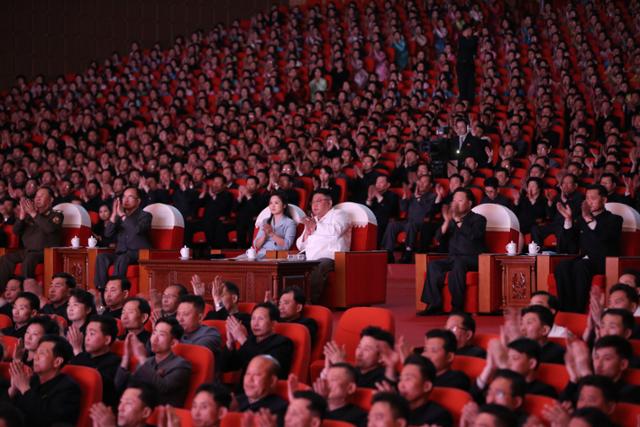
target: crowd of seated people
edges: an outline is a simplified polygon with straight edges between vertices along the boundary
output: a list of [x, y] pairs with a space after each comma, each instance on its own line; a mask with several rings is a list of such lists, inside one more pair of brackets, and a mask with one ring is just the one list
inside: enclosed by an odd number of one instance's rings
[[[216, 383], [200, 385], [190, 407], [197, 426], [216, 425], [229, 411], [245, 410], [244, 419], [261, 423], [317, 426], [323, 417], [364, 425], [367, 411], [370, 425], [452, 424], [455, 417], [464, 425], [511, 425], [528, 420], [527, 395], [537, 393], [559, 399], [535, 417], [566, 426], [575, 418], [589, 425], [608, 425], [618, 402], [636, 403], [640, 392], [627, 375], [638, 364], [632, 341], [638, 335], [631, 313], [638, 309], [637, 278], [627, 277], [604, 298], [586, 277], [602, 270], [602, 260], [620, 227], [616, 219], [605, 218], [604, 201], [617, 201], [640, 209], [640, 93], [638, 32], [639, 2], [544, 3], [534, 16], [516, 16], [505, 1], [491, 1], [464, 8], [451, 1], [340, 2], [269, 10], [242, 21], [177, 38], [171, 46], [144, 49], [134, 42], [125, 57], [116, 53], [78, 74], [28, 81], [23, 77], [0, 96], [0, 189], [3, 241], [10, 242], [15, 224], [25, 250], [3, 259], [3, 313], [12, 319], [2, 334], [21, 340], [3, 355], [9, 360], [0, 419], [24, 416], [25, 426], [76, 422], [80, 400], [79, 385], [63, 370], [67, 363], [94, 367], [103, 378], [103, 403], [92, 406], [91, 417], [98, 425], [142, 425], [155, 410], [159, 423], [168, 423], [187, 400], [187, 386], [195, 368], [178, 345], [195, 345], [210, 350], [215, 360], [215, 379], [230, 378], [228, 371], [241, 371], [230, 385], [234, 395]], [[550, 294], [536, 294], [527, 309], [507, 312], [501, 338], [480, 349], [474, 341], [473, 317], [454, 312], [442, 329], [427, 330], [422, 349], [412, 353], [392, 332], [373, 326], [363, 329], [354, 356], [333, 341], [325, 344], [325, 368], [307, 391], [290, 375], [296, 348], [290, 338], [275, 331], [278, 320], [306, 326], [312, 341], [318, 339], [314, 323], [302, 315], [305, 301], [294, 288], [241, 314], [237, 285], [217, 279], [212, 291], [213, 310], [208, 311], [201, 292], [175, 284], [146, 300], [129, 294], [132, 285], [123, 276], [129, 250], [148, 246], [148, 242], [115, 242], [114, 225], [128, 227], [134, 215], [150, 226], [140, 207], [154, 203], [174, 204], [186, 221], [185, 243], [218, 248], [251, 246], [255, 225], [278, 245], [293, 240], [290, 231], [278, 234], [283, 206], [289, 203], [308, 209], [314, 189], [332, 202], [355, 201], [369, 206], [379, 221], [378, 241], [394, 261], [399, 248], [403, 260], [455, 238], [466, 214], [474, 203], [498, 203], [514, 210], [527, 237], [545, 247], [553, 234], [558, 249], [589, 256], [566, 263], [556, 274], [560, 301]], [[79, 290], [66, 274], [56, 275], [45, 298], [13, 271], [19, 260], [30, 280], [42, 253], [42, 240], [28, 233], [38, 224], [59, 228], [62, 218], [50, 207], [63, 202], [79, 203], [94, 214], [94, 232], [101, 246], [117, 246], [116, 276], [100, 272], [100, 297]], [[567, 341], [558, 343], [557, 310], [584, 311], [588, 305], [587, 326], [580, 339], [564, 331]], [[451, 413], [446, 402], [431, 400], [441, 389], [471, 393], [462, 413]], [[559, 391], [545, 381], [543, 365], [564, 363], [569, 380]], [[487, 361], [474, 379], [456, 364], [456, 357], [484, 357]], [[380, 389], [365, 408], [352, 403], [359, 387]], [[425, 299], [437, 313], [441, 305], [438, 277]], [[259, 212], [272, 203], [272, 218], [265, 224], [253, 224]], [[278, 395], [278, 381], [289, 377], [289, 395]], [[224, 319], [225, 332], [203, 323]], [[441, 265], [462, 276], [468, 266]], [[444, 249], [457, 256], [455, 244]]]
[[[52, 292], [41, 309], [36, 295], [21, 291], [10, 306], [14, 325], [26, 324], [3, 331], [4, 363], [0, 384], [0, 420], [13, 414], [25, 422], [11, 425], [50, 425], [55, 422], [75, 423], [81, 406], [81, 387], [64, 366], [80, 366], [96, 370], [102, 380], [102, 400], [93, 403], [88, 415], [96, 425], [137, 425], [146, 422], [169, 427], [168, 418], [190, 417], [196, 426], [216, 426], [227, 416], [266, 426], [289, 425], [300, 416], [299, 398], [316, 403], [301, 405], [312, 412], [311, 418], [342, 421], [356, 425], [393, 425], [376, 423], [377, 410], [390, 411], [392, 418], [406, 417], [405, 425], [477, 426], [484, 425], [540, 425], [569, 426], [573, 417], [583, 417], [586, 410], [598, 419], [585, 425], [615, 425], [631, 410], [640, 411], [638, 329], [634, 314], [638, 307], [637, 274], [624, 273], [622, 282], [612, 287], [606, 296], [596, 287], [592, 288], [590, 313], [584, 315], [581, 331], [566, 323], [562, 336], [549, 336], [553, 328], [560, 329], [556, 296], [542, 292], [534, 294], [526, 308], [506, 310], [499, 334], [478, 334], [475, 316], [453, 311], [439, 327], [425, 331], [424, 343], [410, 342], [383, 326], [368, 326], [358, 331], [353, 354], [346, 353], [344, 337], [318, 343], [319, 320], [305, 315], [305, 301], [299, 288], [283, 289], [275, 306], [269, 293], [248, 312], [238, 312], [238, 295], [233, 292], [235, 285], [218, 277], [212, 293], [218, 295], [216, 304], [205, 309], [202, 296], [184, 293], [176, 303], [175, 316], [165, 300], [127, 297], [121, 311], [97, 314], [92, 294], [72, 287], [59, 296]], [[322, 368], [302, 383], [293, 367], [297, 352], [304, 351], [287, 336], [275, 332], [278, 321], [301, 324], [312, 338], [312, 345], [325, 344]], [[191, 385], [199, 359], [179, 351], [180, 343], [195, 345], [210, 354], [218, 367], [207, 377], [214, 382]], [[68, 323], [59, 323], [56, 316], [44, 310], [55, 298], [66, 307]], [[224, 322], [225, 343], [216, 327], [202, 325], [204, 317]], [[22, 332], [24, 338], [8, 349], [11, 339]], [[479, 423], [488, 407], [491, 423]], [[243, 325], [245, 316], [250, 316], [249, 329]], [[396, 413], [395, 403], [407, 408]], [[385, 409], [375, 406], [386, 401]], [[302, 370], [310, 369], [309, 360]]]

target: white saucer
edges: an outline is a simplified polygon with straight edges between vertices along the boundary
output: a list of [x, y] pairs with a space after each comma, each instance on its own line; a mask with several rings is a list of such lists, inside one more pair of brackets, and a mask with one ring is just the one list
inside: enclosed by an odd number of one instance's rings
[[541, 253], [527, 253], [528, 256], [536, 256], [540, 254]]

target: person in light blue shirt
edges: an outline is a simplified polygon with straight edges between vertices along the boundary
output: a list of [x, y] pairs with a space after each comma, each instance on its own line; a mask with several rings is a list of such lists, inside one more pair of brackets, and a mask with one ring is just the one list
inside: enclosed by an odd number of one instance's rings
[[260, 225], [260, 229], [253, 242], [253, 246], [256, 251], [256, 257], [259, 259], [265, 257], [268, 250], [288, 250], [294, 241], [296, 236], [296, 224], [289, 215], [286, 197], [280, 193], [275, 193], [270, 196], [268, 208], [272, 214]]

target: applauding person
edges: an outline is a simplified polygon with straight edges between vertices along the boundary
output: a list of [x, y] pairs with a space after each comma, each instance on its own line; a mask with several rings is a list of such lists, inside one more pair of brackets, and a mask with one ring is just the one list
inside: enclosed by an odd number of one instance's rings
[[256, 252], [256, 257], [261, 258], [265, 257], [268, 250], [288, 250], [291, 246], [295, 238], [296, 232], [296, 223], [289, 217], [288, 206], [285, 196], [279, 193], [275, 193], [270, 197], [268, 206], [271, 214], [267, 220], [262, 224], [256, 237], [253, 242], [253, 246]]

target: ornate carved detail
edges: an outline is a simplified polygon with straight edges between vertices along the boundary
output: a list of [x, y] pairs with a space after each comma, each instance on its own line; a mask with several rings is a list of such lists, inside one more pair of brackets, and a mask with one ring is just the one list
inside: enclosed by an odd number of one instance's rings
[[527, 282], [525, 274], [522, 272], [516, 272], [512, 275], [511, 282], [511, 299], [516, 300], [523, 300], [527, 299]]
[[255, 296], [256, 289], [255, 274], [250, 271], [246, 271], [245, 288], [245, 292], [247, 296], [247, 301], [258, 301], [256, 294]]

